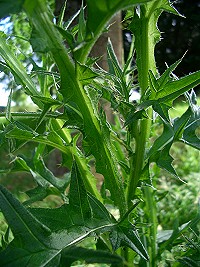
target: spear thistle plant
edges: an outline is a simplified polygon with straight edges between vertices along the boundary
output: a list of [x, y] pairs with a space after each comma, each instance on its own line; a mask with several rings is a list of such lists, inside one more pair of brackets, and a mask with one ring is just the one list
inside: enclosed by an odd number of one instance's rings
[[[0, 45], [1, 65], [3, 70], [11, 72], [16, 82], [38, 107], [37, 112], [11, 113], [11, 93], [6, 112], [0, 115], [6, 117], [6, 123], [0, 134], [0, 145], [7, 148], [12, 158], [12, 171], [25, 171], [31, 173], [37, 185], [34, 189], [27, 191], [28, 200], [21, 204], [5, 187], [0, 186], [0, 207], [9, 227], [2, 239], [2, 248], [0, 254], [1, 266], [68, 266], [81, 259], [89, 263], [106, 263], [115, 266], [156, 266], [162, 254], [183, 232], [197, 224], [199, 215], [181, 228], [176, 228], [172, 234], [159, 240], [157, 236], [158, 225], [156, 211], [155, 186], [152, 182], [151, 164], [155, 163], [160, 167], [177, 176], [172, 164], [173, 159], [170, 154], [170, 148], [174, 142], [181, 142], [200, 150], [200, 142], [195, 130], [200, 126], [199, 113], [195, 94], [192, 89], [200, 83], [200, 70], [178, 79], [173, 72], [182, 59], [169, 66], [163, 74], [159, 74], [155, 61], [154, 52], [156, 44], [160, 39], [160, 33], [157, 27], [157, 21], [163, 11], [180, 15], [168, 0], [87, 0], [84, 7], [67, 22], [63, 22], [64, 12], [68, 5], [64, 5], [57, 24], [53, 23], [53, 15], [45, 0], [22, 0], [15, 3], [11, 0], [0, 2], [0, 14], [2, 18], [11, 13], [25, 12], [32, 28], [32, 33], [29, 41], [35, 54], [42, 54], [43, 67], [37, 66], [37, 62], [33, 62], [33, 71], [29, 74], [9, 45], [5, 33], [0, 33]], [[95, 59], [89, 57], [92, 48], [99, 37], [108, 25], [111, 18], [121, 10], [127, 10], [127, 16], [131, 21], [128, 27], [133, 35], [132, 49], [123, 67], [119, 65], [110, 40], [107, 47], [109, 71], [94, 68]], [[70, 175], [58, 179], [45, 165], [45, 154], [56, 148], [61, 152], [64, 164], [70, 171]], [[184, 93], [188, 104], [188, 109], [181, 117], [171, 120], [168, 112], [174, 100]], [[60, 206], [54, 209], [46, 208], [33, 208], [32, 203], [44, 199], [49, 195], [60, 196]], [[130, 93], [135, 83], [133, 61], [134, 51], [136, 55], [136, 69], [138, 76], [138, 86], [141, 97], [138, 103], [129, 102]], [[150, 140], [154, 114], [159, 117], [163, 125], [163, 132], [151, 144]], [[18, 150], [28, 142], [34, 142], [38, 144], [31, 160], [19, 155]], [[115, 124], [108, 123], [100, 98], [109, 101], [115, 113]], [[97, 189], [96, 179], [90, 168], [94, 161], [97, 173], [103, 174], [104, 181], [101, 190]], [[96, 249], [89, 249], [79, 246], [80, 242], [92, 236], [94, 237]], [[119, 218], [115, 218], [108, 209], [108, 203], [115, 211], [119, 211]], [[71, 23], [75, 17], [79, 17], [79, 24], [73, 27]]]

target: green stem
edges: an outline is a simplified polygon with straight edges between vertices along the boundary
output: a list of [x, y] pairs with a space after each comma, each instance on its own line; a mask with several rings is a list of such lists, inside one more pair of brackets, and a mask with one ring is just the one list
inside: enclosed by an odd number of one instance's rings
[[[148, 87], [149, 83], [148, 74], [150, 69], [156, 76], [156, 67], [154, 53], [155, 46], [157, 38], [157, 30], [156, 26], [158, 13], [154, 13], [158, 5], [159, 1], [155, 1], [154, 3], [148, 3], [141, 7], [140, 12], [140, 16], [134, 15], [136, 16], [134, 21], [133, 30], [135, 37], [135, 43], [137, 60], [138, 76], [140, 88], [141, 98], [143, 97]], [[131, 157], [130, 162], [130, 167], [131, 171], [127, 194], [128, 204], [130, 207], [131, 202], [134, 198], [135, 192], [145, 164], [145, 154], [147, 145], [150, 135], [150, 131], [152, 120], [152, 109], [149, 108], [147, 112], [148, 118], [143, 119], [138, 121], [137, 124], [135, 138], [135, 154]], [[154, 267], [156, 263], [155, 262], [157, 251], [156, 237], [157, 231], [157, 222], [155, 202], [152, 190], [149, 186], [144, 188], [144, 193], [146, 200], [146, 207], [148, 211], [149, 216], [148, 221], [150, 224], [150, 231], [148, 249], [149, 250], [150, 262], [146, 264], [151, 267]]]
[[123, 214], [126, 212], [126, 207], [125, 196], [123, 188], [122, 180], [117, 167], [117, 162], [114, 158], [109, 138], [104, 133], [104, 129], [96, 115], [95, 115], [91, 101], [79, 81], [78, 78], [75, 67], [68, 55], [67, 48], [63, 45], [63, 41], [59, 33], [52, 23], [49, 17], [49, 13], [47, 12], [47, 8], [44, 1], [35, 1], [25, 0], [24, 8], [38, 32], [40, 36], [48, 46], [49, 51], [53, 57], [60, 71], [61, 83], [60, 91], [63, 95], [65, 102], [72, 102], [77, 105], [83, 117], [85, 137], [90, 147], [92, 153], [96, 159], [96, 165], [104, 176], [106, 184], [116, 205], [120, 208], [120, 213]]
[[[141, 17], [136, 19], [135, 23], [138, 28], [134, 30], [135, 38], [135, 42], [137, 61], [138, 72], [138, 76], [140, 88], [141, 97], [144, 95], [148, 87], [148, 74], [149, 70], [152, 70], [154, 74], [156, 71], [156, 67], [154, 55], [154, 46], [155, 48], [154, 36], [151, 34], [152, 30], [152, 23], [150, 19], [146, 14], [146, 5], [141, 6]], [[130, 159], [130, 167], [131, 169], [127, 194], [128, 205], [131, 205], [131, 200], [133, 200], [135, 193], [144, 165], [144, 161], [146, 145], [150, 135], [150, 130], [151, 124], [152, 112], [150, 108], [148, 111], [148, 118], [138, 121], [136, 129], [135, 138], [135, 153]]]
[[149, 217], [148, 220], [150, 223], [150, 230], [149, 228], [150, 234], [148, 235], [150, 240], [149, 241], [148, 252], [150, 256], [151, 254], [149, 261], [149, 266], [152, 267], [156, 266], [157, 247], [157, 222], [156, 203], [154, 197], [154, 193], [152, 188], [148, 187], [144, 187], [145, 202], [146, 206], [147, 213]]

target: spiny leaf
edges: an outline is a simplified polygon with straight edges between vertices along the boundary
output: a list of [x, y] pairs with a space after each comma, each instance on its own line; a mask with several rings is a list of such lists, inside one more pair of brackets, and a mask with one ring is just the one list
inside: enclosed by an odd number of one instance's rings
[[133, 123], [139, 119], [147, 118], [146, 112], [143, 110], [135, 111], [133, 108], [132, 110], [128, 115], [124, 124], [124, 127], [132, 123]]
[[160, 7], [164, 10], [168, 12], [172, 13], [176, 15], [182, 16], [172, 4], [172, 2], [168, 0], [163, 0], [161, 1], [160, 2], [161, 7], [160, 5]]
[[186, 111], [180, 118], [176, 118], [174, 121], [173, 125], [174, 133], [175, 133], [174, 136], [174, 140], [180, 140], [182, 137], [182, 135], [187, 124], [189, 120], [192, 115], [191, 108], [189, 107]]
[[[0, 185], [0, 207], [14, 234], [14, 240], [9, 244], [7, 248], [0, 253], [0, 261], [3, 266], [15, 267], [20, 266], [24, 267], [28, 264], [33, 267], [42, 266], [59, 266], [62, 249], [69, 247], [75, 244], [93, 233], [98, 233], [104, 230], [108, 230], [115, 225], [111, 222], [104, 221], [103, 219], [99, 220], [94, 218], [94, 220], [83, 218], [85, 219], [84, 223], [76, 220], [76, 217], [74, 207], [69, 205], [65, 205], [58, 209], [53, 210], [49, 209], [33, 209], [31, 213], [5, 189]], [[80, 208], [82, 208], [85, 201], [82, 196], [80, 199]], [[72, 188], [71, 190], [75, 192], [76, 189], [78, 194], [78, 188]], [[78, 185], [73, 183], [72, 183], [72, 187]], [[46, 225], [40, 221], [45, 221]], [[73, 224], [77, 221], [77, 224]]]
[[158, 91], [155, 96], [150, 97], [150, 99], [159, 100], [160, 102], [164, 102], [166, 103], [177, 98], [178, 97], [182, 94], [193, 88], [199, 84], [200, 84], [200, 71], [198, 71], [193, 73], [174, 81], [170, 81], [164, 86], [162, 90]]
[[94, 79], [100, 75], [88, 66], [78, 63], [77, 64], [76, 68], [77, 70], [77, 77], [80, 82], [84, 85], [91, 84], [93, 80]]
[[84, 16], [84, 9], [82, 4], [79, 15], [79, 28], [78, 32], [77, 41], [80, 43], [84, 41], [86, 32], [86, 24]]
[[178, 60], [173, 64], [165, 70], [165, 71], [157, 81], [159, 85], [159, 91], [163, 89], [166, 84], [170, 81], [173, 80], [171, 76], [170, 76], [172, 73], [176, 68], [182, 61], [184, 56], [182, 58]]
[[57, 30], [58, 29], [62, 36], [67, 42], [71, 50], [73, 51], [73, 50], [75, 46], [75, 40], [73, 34], [68, 30], [64, 30], [63, 28], [56, 26]]
[[49, 132], [45, 133], [42, 135], [39, 134], [30, 128], [28, 127], [24, 128], [24, 124], [15, 122], [16, 123], [9, 124], [6, 128], [4, 132], [4, 136], [7, 138], [16, 138], [17, 140], [21, 140], [37, 142], [39, 143], [46, 144], [55, 148], [57, 148], [63, 152], [69, 155], [70, 152], [68, 147], [64, 145], [64, 142], [60, 136], [55, 132]]
[[[146, 252], [143, 247], [133, 226], [121, 223], [117, 226], [116, 222], [103, 205], [103, 204], [90, 195], [88, 199], [78, 168], [75, 162], [72, 170], [73, 174], [69, 198], [70, 198], [69, 204], [66, 204], [56, 209], [34, 209], [26, 210], [21, 203], [14, 199], [12, 195], [5, 189], [0, 186], [0, 207], [9, 223], [14, 234], [14, 239], [8, 247], [0, 253], [0, 259], [4, 266], [20, 266], [25, 267], [28, 263], [32, 266], [59, 266], [62, 250], [66, 248], [69, 248], [93, 233], [99, 234], [105, 231], [111, 231], [113, 230], [118, 232], [119, 242], [130, 247], [146, 259], [147, 257]], [[80, 212], [82, 213], [81, 220], [77, 218], [80, 217]]]
[[65, 1], [62, 7], [58, 20], [58, 26], [60, 26], [61, 27], [63, 23], [65, 12], [66, 10], [67, 0], [65, 0]]
[[154, 154], [158, 153], [158, 151], [162, 150], [165, 146], [173, 141], [174, 134], [172, 126], [168, 124], [164, 124], [164, 127], [163, 132], [160, 137], [157, 138], [154, 142], [154, 143], [150, 149], [147, 155], [147, 158], [151, 157]]
[[110, 235], [110, 239], [113, 249], [114, 250], [118, 249], [121, 246], [126, 246], [132, 249], [133, 250], [143, 258], [146, 260], [148, 260], [148, 254], [145, 248], [141, 242], [138, 234], [137, 231], [131, 223], [127, 223], [126, 221], [126, 225], [124, 225], [124, 221], [122, 225], [120, 224], [117, 226], [116, 231], [112, 231]]
[[109, 72], [114, 75], [118, 77], [118, 78], [122, 78], [123, 75], [122, 70], [119, 64], [117, 57], [115, 53], [110, 39], [108, 39], [107, 50], [107, 60], [109, 68]]
[[167, 123], [169, 123], [170, 122], [169, 113], [168, 114], [170, 107], [171, 109], [171, 106], [167, 104], [163, 103], [161, 103], [158, 101], [154, 101], [152, 106], [154, 111], [157, 112], [164, 122], [165, 121]]
[[83, 120], [83, 116], [80, 111], [76, 103], [72, 102], [70, 104], [70, 102], [64, 106], [64, 115], [67, 116], [67, 120], [66, 121], [62, 127], [65, 128], [63, 127], [78, 129], [82, 131], [83, 131], [84, 122]]
[[189, 121], [187, 126], [185, 128], [183, 132], [182, 140], [189, 145], [199, 150], [200, 150], [200, 139], [197, 135], [196, 131], [200, 126], [200, 116], [199, 114], [198, 118], [194, 118]]
[[166, 145], [162, 150], [155, 154], [151, 157], [151, 161], [157, 162], [155, 163], [161, 168], [167, 171], [173, 175], [177, 177], [179, 177], [178, 176], [175, 170], [172, 165], [173, 160], [174, 160], [169, 153], [169, 151], [171, 147], [172, 143], [170, 143]]
[[[114, 151], [109, 140], [109, 135], [104, 135], [104, 133], [106, 126], [104, 126], [104, 130], [101, 130], [101, 124], [99, 119], [94, 114], [91, 102], [80, 83], [77, 80], [75, 67], [68, 55], [66, 48], [63, 44], [63, 41], [58, 31], [57, 31], [52, 23], [51, 16], [46, 8], [45, 2], [37, 0], [34, 5], [35, 13], [29, 6], [33, 1], [27, 0], [24, 7], [32, 23], [37, 30], [39, 35], [48, 40], [48, 43], [52, 56], [56, 62], [60, 72], [61, 81], [60, 92], [62, 93], [65, 103], [70, 101], [76, 103], [76, 109], [79, 110], [83, 118], [84, 133], [91, 148], [91, 151], [98, 163], [97, 166], [97, 171], [103, 174], [106, 181], [106, 184], [110, 191], [116, 205], [120, 207], [121, 212], [123, 213], [126, 205], [122, 182], [117, 166], [117, 162], [113, 156]], [[81, 57], [80, 62], [84, 62], [83, 58], [86, 53]], [[40, 16], [42, 10], [42, 11], [45, 16]], [[50, 31], [52, 35], [48, 35]], [[44, 28], [43, 25], [47, 25]], [[88, 50], [83, 49], [87, 52]], [[66, 151], [66, 146], [64, 150]], [[63, 151], [62, 147], [61, 151]]]

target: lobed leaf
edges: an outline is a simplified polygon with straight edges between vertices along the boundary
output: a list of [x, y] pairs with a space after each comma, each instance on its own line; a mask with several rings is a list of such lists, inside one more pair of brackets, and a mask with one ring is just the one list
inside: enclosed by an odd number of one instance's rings
[[174, 81], [168, 81], [155, 95], [155, 96], [150, 97], [150, 100], [159, 100], [159, 102], [164, 102], [166, 103], [170, 101], [175, 99], [184, 93], [192, 89], [199, 84], [200, 84], [200, 71], [198, 71], [193, 73]]
[[112, 246], [114, 250], [118, 249], [121, 246], [126, 246], [132, 249], [133, 250], [143, 258], [143, 259], [148, 260], [148, 254], [145, 248], [141, 242], [138, 234], [137, 231], [131, 223], [127, 223], [127, 225], [126, 226], [119, 224], [116, 229], [116, 231], [112, 231], [110, 235], [110, 239]]

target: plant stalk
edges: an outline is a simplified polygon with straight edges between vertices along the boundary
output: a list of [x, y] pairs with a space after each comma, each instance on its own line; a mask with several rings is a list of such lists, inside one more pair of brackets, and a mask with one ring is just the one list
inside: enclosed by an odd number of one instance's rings
[[63, 41], [59, 33], [52, 23], [44, 1], [36, 0], [30, 9], [30, 1], [26, 0], [24, 6], [24, 8], [34, 26], [40, 34], [44, 41], [48, 46], [49, 51], [53, 57], [60, 71], [61, 83], [60, 91], [63, 95], [65, 102], [72, 102], [77, 105], [83, 117], [84, 125], [84, 133], [92, 153], [96, 159], [97, 168], [104, 176], [105, 182], [117, 207], [118, 207], [122, 216], [126, 211], [126, 204], [122, 181], [121, 177], [117, 168], [117, 162], [114, 156], [109, 138], [104, 133], [103, 125], [101, 124], [99, 119], [94, 113], [92, 103], [78, 79], [75, 67], [68, 55], [67, 50], [63, 44]]
[[[153, 11], [153, 7], [156, 9], [157, 0], [153, 5], [148, 3], [140, 7], [140, 14], [139, 16], [135, 14], [135, 18], [133, 21], [133, 32], [135, 36], [135, 42], [137, 62], [138, 73], [138, 77], [140, 89], [141, 99], [143, 98], [149, 85], [149, 80], [148, 76], [150, 69], [156, 76], [156, 65], [155, 61], [154, 52], [156, 41], [156, 37], [154, 35], [156, 27], [156, 16]], [[143, 169], [146, 163], [145, 158], [146, 149], [150, 135], [150, 130], [152, 122], [152, 108], [147, 109], [147, 117], [149, 118], [144, 118], [138, 121], [136, 126], [135, 133], [135, 153], [131, 156], [130, 161], [130, 177], [128, 186], [127, 195], [128, 206], [130, 207], [134, 198], [138, 183], [142, 174]], [[146, 187], [144, 191], [144, 195], [146, 200], [146, 206], [149, 214], [148, 223], [150, 223], [150, 237], [148, 246], [150, 261], [147, 265], [151, 267], [155, 266], [155, 262], [157, 251], [156, 243], [157, 225], [157, 221], [155, 209], [155, 203], [154, 198], [151, 187]]]
[[[150, 69], [155, 75], [156, 71], [156, 67], [154, 55], [154, 50], [155, 44], [154, 37], [155, 36], [151, 35], [152, 29], [152, 22], [146, 14], [146, 7], [148, 4], [141, 6], [141, 17], [132, 22], [139, 28], [134, 30], [137, 62], [138, 71], [138, 75], [140, 90], [141, 98], [143, 97], [149, 85], [148, 74]], [[143, 119], [138, 121], [136, 129], [135, 138], [135, 151], [134, 155], [130, 159], [130, 175], [128, 188], [127, 193], [128, 206], [130, 206], [134, 197], [138, 182], [141, 176], [144, 163], [146, 145], [148, 141], [150, 134], [150, 129], [152, 121], [152, 111], [149, 107], [147, 114], [148, 118]]]

